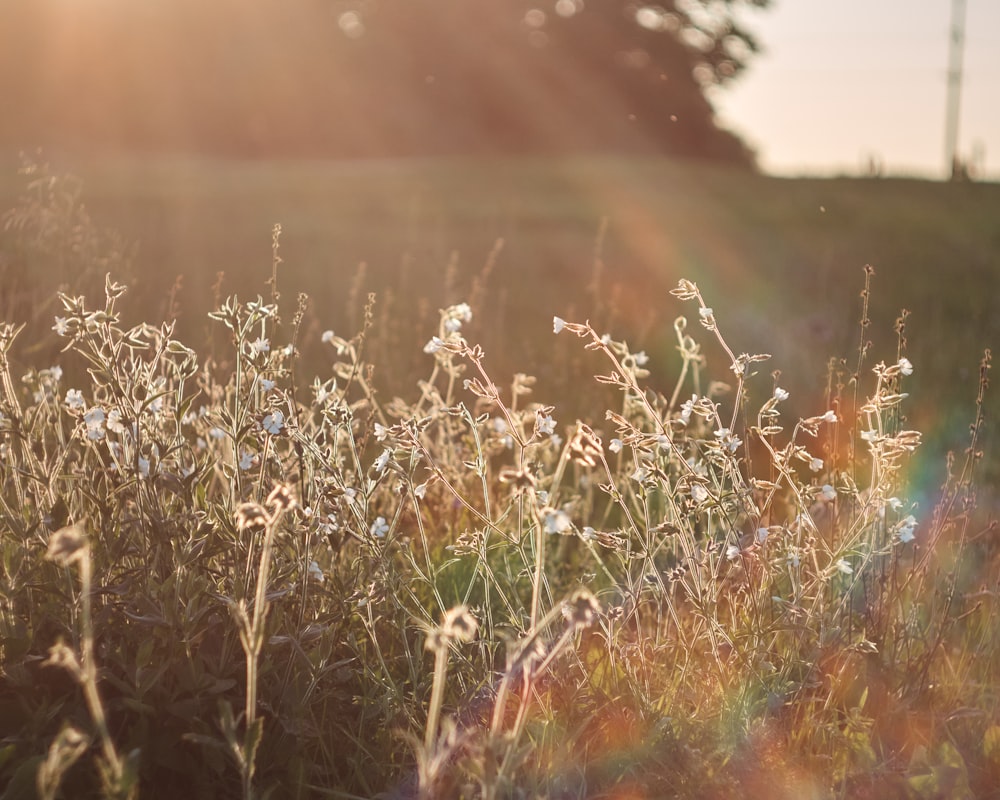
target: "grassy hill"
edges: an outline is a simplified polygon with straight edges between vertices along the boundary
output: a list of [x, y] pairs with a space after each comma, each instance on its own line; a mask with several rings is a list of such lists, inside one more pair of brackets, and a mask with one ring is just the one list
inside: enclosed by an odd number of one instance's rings
[[[972, 414], [982, 348], [997, 346], [1000, 317], [995, 301], [1000, 283], [1000, 185], [944, 184], [902, 179], [777, 179], [708, 165], [639, 158], [289, 162], [117, 157], [67, 160], [58, 165], [82, 178], [81, 197], [96, 224], [113, 228], [137, 245], [130, 312], [150, 321], [161, 320], [174, 300], [183, 337], [204, 338], [216, 275], [223, 271], [222, 294], [263, 295], [272, 269], [272, 227], [281, 223], [279, 286], [290, 314], [297, 291], [310, 294], [305, 351], [329, 327], [349, 335], [358, 330], [366, 292], [377, 292], [372, 346], [386, 367], [375, 379], [392, 392], [428, 368], [421, 346], [435, 329], [438, 307], [469, 299], [476, 316], [468, 335], [481, 342], [499, 375], [521, 370], [540, 377], [540, 393], [591, 371], [551, 336], [551, 316], [587, 319], [653, 355], [653, 385], [671, 385], [675, 372], [673, 321], [687, 310], [667, 293], [682, 276], [698, 282], [735, 351], [773, 353], [757, 382], [766, 392], [772, 368], [803, 398], [803, 414], [815, 410], [831, 355], [856, 360], [864, 264], [875, 268], [868, 335], [874, 342], [869, 363], [896, 359], [895, 321], [902, 307], [909, 310], [907, 355], [916, 366], [908, 415], [928, 437], [928, 453], [962, 445]], [[3, 170], [0, 205], [10, 208], [25, 185], [11, 165]], [[709, 360], [721, 371], [720, 354], [703, 335]], [[170, 294], [177, 276], [184, 276], [180, 290]]]

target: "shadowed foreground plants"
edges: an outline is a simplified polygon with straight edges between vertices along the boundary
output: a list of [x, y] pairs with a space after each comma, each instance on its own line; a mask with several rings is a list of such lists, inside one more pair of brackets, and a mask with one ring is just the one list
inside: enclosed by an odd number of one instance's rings
[[901, 349], [873, 366], [863, 338], [855, 370], [831, 361], [827, 403], [813, 416], [788, 421], [778, 374], [759, 373], [768, 355], [735, 354], [696, 285], [682, 280], [665, 304], [692, 303], [694, 321], [728, 353], [728, 371], [713, 378], [686, 316], [676, 318], [678, 374], [670, 397], [647, 389], [648, 357], [588, 325], [554, 318], [554, 334], [577, 337], [600, 383], [617, 391], [613, 409], [596, 403], [588, 420], [559, 420], [559, 398], [534, 403], [530, 375], [497, 384], [482, 349], [464, 338], [474, 310], [464, 303], [447, 308], [424, 348], [431, 370], [410, 399], [377, 397], [364, 354], [374, 298], [369, 299], [363, 331], [351, 340], [325, 332], [329, 372], [304, 380], [298, 350], [305, 297], [285, 323], [275, 301], [228, 299], [212, 316], [232, 342], [217, 362], [175, 340], [172, 325], [122, 327], [117, 306], [126, 288], [107, 279], [103, 308], [65, 294], [54, 328], [67, 344], [60, 361], [15, 376], [7, 356], [18, 331], [4, 328], [0, 383], [2, 593], [0, 612], [0, 777], [8, 797], [104, 794], [149, 797], [510, 797], [957, 797], [983, 793], [1000, 779], [996, 536], [975, 528], [973, 471], [980, 455], [988, 353], [967, 455], [949, 462], [936, 509], [908, 501], [904, 467], [922, 435], [905, 427], [906, 379], [916, 368]]

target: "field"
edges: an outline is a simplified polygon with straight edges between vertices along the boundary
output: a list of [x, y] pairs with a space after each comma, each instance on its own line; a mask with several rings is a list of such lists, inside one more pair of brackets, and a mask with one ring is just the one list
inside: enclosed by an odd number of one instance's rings
[[[668, 364], [673, 357], [673, 321], [679, 311], [666, 294], [682, 276], [696, 281], [726, 320], [735, 348], [775, 355], [768, 369], [780, 368], [800, 398], [824, 385], [828, 358], [856, 355], [864, 265], [875, 267], [869, 330], [876, 360], [895, 355], [894, 320], [908, 308], [908, 355], [915, 364], [913, 423], [928, 435], [928, 457], [939, 461], [946, 448], [958, 446], [971, 419], [981, 353], [1000, 338], [1000, 311], [993, 300], [1000, 288], [1000, 186], [901, 180], [815, 179], [783, 180], [703, 165], [638, 159], [376, 161], [345, 164], [115, 157], [103, 160], [63, 159], [82, 180], [83, 200], [97, 224], [115, 229], [138, 248], [130, 284], [138, 298], [127, 311], [151, 321], [166, 318], [171, 286], [183, 275], [175, 309], [181, 337], [194, 341], [203, 336], [218, 272], [225, 273], [220, 295], [261, 293], [271, 272], [273, 225], [282, 224], [280, 288], [309, 294], [312, 329], [356, 333], [366, 292], [376, 291], [381, 343], [377, 380], [397, 391], [423, 370], [424, 361], [410, 335], [434, 322], [439, 307], [468, 300], [476, 277], [486, 278], [474, 330], [499, 374], [525, 370], [556, 391], [569, 376], [550, 360], [551, 344], [544, 335], [553, 314], [581, 316]], [[12, 205], [23, 186], [11, 162], [0, 191], [0, 208]]]
[[3, 331], [2, 402], [0, 781], [8, 796], [63, 796], [398, 797], [950, 797], [990, 796], [1000, 778], [996, 540], [992, 524], [1000, 464], [990, 450], [998, 403], [986, 387], [983, 355], [1000, 333], [1000, 186], [894, 180], [781, 180], [702, 165], [631, 159], [289, 163], [120, 157], [69, 164], [81, 182], [18, 177], [12, 164], [0, 186], [0, 206], [14, 208], [0, 242], [7, 319], [29, 329]]

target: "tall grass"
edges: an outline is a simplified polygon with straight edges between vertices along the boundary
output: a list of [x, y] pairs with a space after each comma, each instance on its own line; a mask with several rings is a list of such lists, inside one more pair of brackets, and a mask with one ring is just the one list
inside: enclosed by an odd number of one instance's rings
[[[922, 436], [903, 422], [911, 373], [902, 323], [894, 353], [872, 353], [863, 312], [858, 351], [849, 361], [830, 361], [826, 402], [805, 418], [782, 412], [790, 399], [766, 354], [740, 354], [698, 286], [684, 279], [658, 304], [676, 319], [672, 389], [654, 392], [648, 357], [601, 328], [554, 317], [552, 343], [574, 344], [595, 382], [565, 387], [566, 397], [536, 398], [531, 375], [498, 378], [472, 336], [476, 309], [465, 302], [446, 307], [420, 341], [428, 370], [409, 397], [381, 397], [371, 382], [375, 310], [370, 298], [353, 338], [322, 332], [328, 367], [314, 378], [303, 365], [305, 297], [283, 309], [277, 231], [269, 298], [227, 297], [210, 316], [222, 335], [209, 356], [177, 340], [171, 324], [122, 323], [127, 288], [108, 276], [100, 300], [63, 292], [53, 326], [65, 347], [57, 361], [14, 373], [15, 323], [0, 330], [0, 543], [1, 777], [7, 796], [226, 797], [958, 797], [988, 794], [1000, 779], [996, 533], [973, 522], [989, 353], [966, 452], [945, 464], [937, 507], [919, 507], [907, 496], [906, 465]], [[709, 339], [727, 358], [720, 367], [704, 357]], [[572, 402], [585, 419], [564, 419], [559, 409]]]

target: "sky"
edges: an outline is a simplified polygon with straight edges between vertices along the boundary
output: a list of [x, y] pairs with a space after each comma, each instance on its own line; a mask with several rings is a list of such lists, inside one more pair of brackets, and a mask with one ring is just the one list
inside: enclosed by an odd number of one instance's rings
[[[742, 134], [757, 151], [762, 169], [780, 175], [860, 174], [872, 160], [881, 165], [884, 174], [945, 177], [945, 128], [948, 56], [952, 0], [773, 0], [769, 10], [744, 12], [742, 18], [764, 48], [737, 82], [712, 97], [722, 123]], [[977, 150], [984, 177], [1000, 181], [1000, 0], [966, 0], [965, 48], [958, 143], [960, 153], [969, 161]]]

